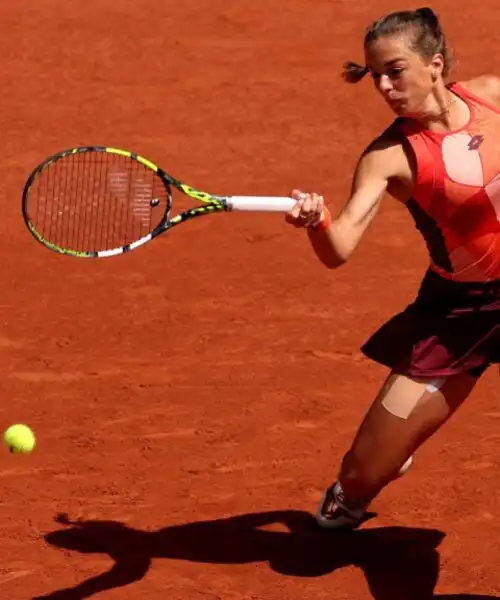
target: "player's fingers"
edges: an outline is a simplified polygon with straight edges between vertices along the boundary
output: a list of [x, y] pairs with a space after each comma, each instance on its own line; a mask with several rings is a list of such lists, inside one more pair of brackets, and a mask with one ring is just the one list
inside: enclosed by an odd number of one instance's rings
[[293, 189], [290, 195], [294, 200], [299, 201], [304, 200], [304, 199], [306, 195], [303, 191], [297, 189]]
[[313, 208], [311, 212], [311, 220], [310, 224], [313, 226], [317, 225], [321, 220], [323, 216], [324, 206], [324, 199], [322, 195], [315, 193], [311, 195], [312, 197]]
[[314, 210], [315, 213], [320, 212], [323, 208], [324, 200], [322, 195], [315, 193], [314, 193], [310, 196], [312, 196], [312, 202]]
[[311, 194], [306, 193], [308, 194], [304, 194], [303, 201], [300, 210], [299, 216], [302, 220], [307, 221], [310, 216], [313, 206], [313, 202]]
[[294, 206], [291, 211], [292, 215], [297, 219], [301, 217], [303, 211], [304, 199], [299, 199]]
[[323, 212], [324, 202], [323, 197], [316, 193], [311, 193], [309, 196], [309, 200], [307, 212], [307, 216], [305, 219], [304, 226], [309, 227], [315, 225], [321, 218]]
[[297, 227], [308, 227], [315, 223], [320, 217], [323, 207], [323, 197], [315, 193], [306, 193], [296, 189], [291, 192], [291, 197], [297, 200], [297, 201], [293, 207], [285, 216], [286, 220]]
[[305, 194], [299, 190], [295, 189], [290, 193], [291, 198], [295, 200], [296, 201], [294, 205], [290, 211], [289, 212], [296, 217], [299, 215], [301, 207], [305, 197]]
[[287, 222], [296, 226], [301, 226], [300, 221], [300, 215], [301, 209], [303, 202], [302, 200], [298, 200], [294, 205], [290, 211], [285, 214], [285, 219]]

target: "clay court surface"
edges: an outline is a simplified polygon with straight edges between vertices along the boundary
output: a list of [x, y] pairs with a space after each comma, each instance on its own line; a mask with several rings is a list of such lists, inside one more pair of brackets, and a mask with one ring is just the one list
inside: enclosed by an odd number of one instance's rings
[[[500, 408], [496, 370], [488, 372], [462, 411], [420, 451], [413, 473], [385, 490], [372, 506], [377, 515], [355, 534], [342, 537], [317, 532], [310, 522], [322, 490], [331, 481], [363, 413], [386, 374], [383, 368], [365, 361], [357, 349], [373, 329], [411, 300], [427, 262], [424, 247], [405, 212], [389, 201], [349, 266], [332, 274], [316, 262], [303, 234], [287, 228], [280, 215], [221, 214], [191, 222], [125, 257], [94, 262], [60, 257], [39, 246], [24, 227], [20, 212], [21, 191], [29, 171], [48, 154], [74, 145], [109, 144], [140, 152], [191, 185], [219, 193], [283, 195], [295, 187], [323, 192], [332, 208], [338, 207], [348, 193], [351, 171], [362, 148], [391, 118], [365, 81], [355, 89], [337, 78], [344, 59], [360, 59], [362, 31], [370, 19], [407, 5], [386, 0], [194, 0], [151, 2], [144, 0], [4, 0], [0, 5], [2, 176], [0, 339], [1, 429], [17, 421], [32, 425], [39, 441], [35, 454], [19, 458], [0, 452], [0, 597], [5, 599], [214, 600], [406, 600], [500, 598], [498, 469]], [[459, 60], [457, 78], [498, 69], [500, 4], [495, 0], [477, 3], [435, 2]]]

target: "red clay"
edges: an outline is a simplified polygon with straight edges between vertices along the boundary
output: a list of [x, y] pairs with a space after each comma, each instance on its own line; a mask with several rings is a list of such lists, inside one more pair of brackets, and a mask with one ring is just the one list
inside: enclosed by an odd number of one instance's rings
[[[315, 260], [302, 232], [291, 231], [277, 215], [215, 215], [183, 226], [130, 255], [107, 261], [80, 261], [51, 254], [32, 239], [21, 221], [21, 189], [30, 170], [48, 154], [73, 145], [112, 144], [140, 152], [188, 183], [217, 193], [282, 195], [294, 187], [324, 192], [333, 209], [343, 203], [357, 155], [391, 117], [366, 82], [351, 88], [337, 78], [344, 59], [359, 59], [362, 30], [369, 20], [402, 5], [388, 0], [301, 0], [203, 1], [79, 0], [5, 0], [0, 6], [2, 73], [2, 180], [0, 354], [2, 397], [1, 427], [21, 421], [34, 427], [39, 443], [32, 456], [0, 455], [0, 538], [1, 542], [0, 597], [9, 599], [48, 598], [282, 600], [335, 600], [472, 599], [500, 597], [497, 475], [499, 406], [496, 372], [488, 372], [467, 405], [419, 454], [413, 472], [383, 492], [372, 507], [379, 515], [348, 539], [311, 530], [311, 514], [386, 372], [363, 359], [357, 349], [373, 329], [412, 298], [426, 264], [425, 250], [406, 213], [389, 200], [350, 266], [328, 273]], [[493, 0], [464, 4], [442, 0], [435, 3], [461, 60], [458, 76], [465, 77], [498, 68], [500, 4]], [[65, 526], [59, 512], [81, 524]]]

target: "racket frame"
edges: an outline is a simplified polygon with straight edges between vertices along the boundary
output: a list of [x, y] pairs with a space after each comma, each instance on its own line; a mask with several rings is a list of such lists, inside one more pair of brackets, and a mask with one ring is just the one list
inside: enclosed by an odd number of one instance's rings
[[[286, 212], [292, 208], [294, 201], [289, 197], [241, 196], [220, 196], [201, 191], [183, 183], [169, 174], [147, 158], [133, 152], [114, 147], [93, 145], [76, 147], [58, 152], [49, 157], [41, 163], [32, 171], [25, 184], [22, 196], [22, 215], [29, 230], [36, 240], [49, 249], [57, 253], [80, 258], [99, 258], [115, 256], [128, 252], [150, 241], [166, 231], [190, 219], [200, 216], [218, 212], [227, 212], [232, 210]], [[39, 175], [48, 167], [58, 161], [72, 155], [91, 152], [101, 152], [121, 156], [136, 161], [154, 172], [161, 180], [167, 190], [167, 207], [162, 220], [152, 231], [135, 241], [120, 247], [105, 250], [85, 251], [64, 248], [48, 240], [38, 232], [29, 215], [28, 204], [30, 190]], [[190, 208], [170, 218], [172, 206], [172, 188], [175, 188], [187, 196], [202, 203], [202, 205]]]

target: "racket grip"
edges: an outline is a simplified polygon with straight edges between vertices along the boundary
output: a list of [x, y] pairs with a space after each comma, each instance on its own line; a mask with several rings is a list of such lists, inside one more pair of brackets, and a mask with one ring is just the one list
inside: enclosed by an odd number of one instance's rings
[[235, 211], [253, 211], [276, 212], [289, 212], [296, 203], [296, 201], [289, 197], [246, 196], [229, 196], [227, 200], [228, 209]]

